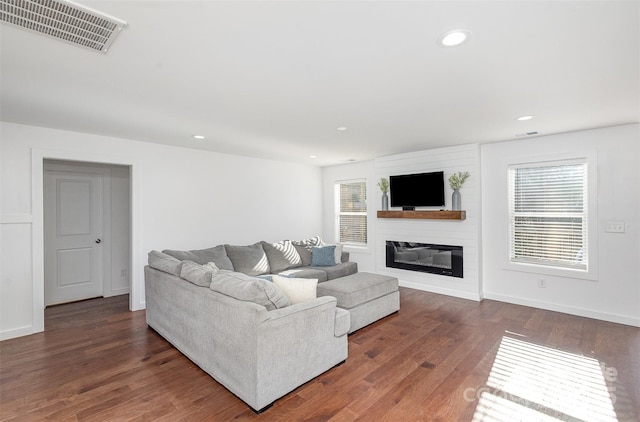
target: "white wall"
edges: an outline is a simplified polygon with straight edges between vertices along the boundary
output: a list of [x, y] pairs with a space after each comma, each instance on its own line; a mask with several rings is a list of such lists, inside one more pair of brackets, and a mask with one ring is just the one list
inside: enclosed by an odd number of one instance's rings
[[[452, 209], [452, 192], [447, 180], [453, 173], [467, 171], [471, 175], [460, 190], [462, 198], [462, 209], [466, 211], [466, 220], [454, 220], [375, 219], [376, 237], [376, 272], [396, 276], [402, 286], [475, 300], [481, 300], [480, 241], [481, 236], [480, 223], [480, 163], [479, 146], [475, 144], [450, 147], [384, 157], [375, 160], [376, 180], [394, 175], [440, 171], [444, 171], [445, 185], [445, 209]], [[458, 278], [386, 267], [386, 255], [385, 244], [387, 240], [451, 245], [463, 247], [463, 278]], [[381, 193], [378, 189], [376, 197], [379, 210]]]
[[[463, 188], [463, 209], [468, 210], [465, 222], [443, 222], [445, 229], [426, 223], [441, 238], [446, 237], [447, 228], [470, 229], [477, 234], [476, 240], [465, 240], [465, 277], [469, 271], [467, 254], [476, 242], [482, 242], [482, 249], [476, 251], [478, 277], [451, 293], [465, 297], [480, 289], [479, 294], [490, 298], [640, 326], [640, 164], [640, 128], [636, 124], [486, 145], [480, 148], [481, 174], [470, 151], [478, 146], [464, 146], [449, 158], [446, 165], [434, 164], [421, 168], [427, 171], [444, 167], [446, 172], [468, 170], [473, 174]], [[333, 188], [336, 181], [364, 178], [368, 181], [368, 206], [371, 223], [369, 238], [374, 246], [350, 253], [362, 271], [385, 270], [375, 213], [380, 207], [380, 193], [375, 184], [379, 177], [392, 174], [382, 168], [379, 160], [320, 169], [313, 167], [158, 145], [143, 142], [5, 123], [0, 124], [0, 339], [29, 334], [36, 328], [39, 311], [34, 304], [40, 278], [32, 249], [40, 212], [32, 206], [35, 201], [32, 156], [132, 165], [132, 220], [132, 288], [140, 290], [133, 307], [144, 307], [142, 268], [150, 249], [196, 249], [223, 243], [247, 244], [263, 239], [302, 238], [321, 233], [326, 241], [335, 241]], [[542, 151], [563, 154], [586, 150], [596, 150], [598, 163], [598, 244], [599, 276], [597, 281], [545, 276], [547, 289], [537, 288], [538, 275], [503, 269], [506, 241], [499, 234], [506, 223], [506, 164], [509, 158], [526, 154], [537, 155]], [[603, 233], [606, 221], [625, 221], [625, 234]], [[430, 279], [421, 287], [437, 290], [442, 286]], [[424, 152], [428, 157], [440, 152], [434, 150]], [[447, 208], [450, 208], [450, 194], [447, 190]]]
[[105, 291], [105, 296], [111, 296], [130, 292], [130, 278], [131, 272], [129, 259], [131, 242], [130, 235], [130, 181], [129, 168], [122, 166], [110, 166], [111, 193], [111, 273], [109, 291]]
[[[628, 125], [477, 146], [473, 145], [380, 158], [374, 161], [323, 168], [324, 214], [324, 237], [333, 241], [335, 232], [333, 188], [336, 181], [365, 178], [368, 184], [368, 202], [371, 246], [364, 251], [351, 252], [352, 259], [358, 262], [361, 270], [394, 274], [407, 286], [469, 298], [482, 297], [628, 324], [640, 326], [640, 130], [638, 124]], [[589, 154], [594, 151], [597, 158], [597, 239], [598, 276], [596, 281], [517, 271], [505, 268], [508, 240], [505, 236], [507, 224], [507, 167], [510, 161], [524, 157], [559, 157]], [[444, 169], [447, 175], [454, 171], [471, 171], [471, 177], [462, 189], [462, 208], [467, 210], [467, 220], [462, 222], [412, 221], [396, 222], [376, 219], [375, 211], [380, 208], [380, 192], [375, 185], [379, 178], [402, 172], [429, 171]], [[465, 279], [471, 270], [478, 272], [471, 280], [446, 284], [436, 276], [425, 276], [419, 280], [385, 267], [382, 243], [387, 235], [403, 234], [419, 242], [429, 233], [433, 240], [464, 237], [465, 259]], [[604, 224], [609, 221], [624, 221], [626, 230], [624, 234], [604, 233]], [[386, 160], [406, 159], [416, 161], [387, 168]], [[476, 244], [477, 263], [472, 265], [467, 253], [473, 250]], [[537, 288], [539, 278], [545, 278], [547, 288]], [[450, 208], [450, 190], [446, 190], [447, 208]]]
[[[349, 248], [351, 260], [358, 262], [359, 270], [395, 276], [403, 286], [477, 300], [481, 299], [480, 260], [480, 158], [478, 145], [467, 145], [458, 147], [444, 148], [379, 158], [372, 161], [323, 168], [324, 216], [324, 238], [335, 242], [335, 204], [334, 187], [336, 182], [345, 180], [366, 179], [368, 195], [368, 247], [363, 249]], [[381, 193], [376, 183], [383, 177], [387, 178], [391, 175], [426, 172], [445, 171], [445, 178], [458, 171], [469, 171], [471, 176], [462, 188], [462, 208], [467, 211], [467, 219], [463, 221], [382, 219], [377, 218], [377, 210], [381, 210]], [[385, 240], [405, 241], [455, 245], [464, 247], [464, 279], [385, 267]], [[451, 190], [445, 180], [445, 208], [451, 209]]]
[[[488, 298], [622, 323], [640, 326], [640, 230], [639, 167], [640, 125], [628, 125], [484, 145], [481, 149], [482, 163], [482, 205], [484, 296]], [[597, 160], [597, 242], [589, 244], [591, 248], [597, 248], [598, 273], [595, 281], [571, 277], [562, 277], [532, 272], [515, 271], [506, 265], [508, 254], [507, 226], [508, 222], [507, 191], [507, 165], [525, 157], [534, 161], [540, 157], [585, 156], [594, 152]], [[625, 234], [605, 233], [604, 226], [608, 221], [621, 221], [626, 223]], [[537, 281], [542, 278], [546, 280], [547, 288], [539, 288]]]
[[133, 309], [144, 308], [143, 273], [147, 253], [153, 249], [198, 249], [223, 243], [246, 244], [261, 240], [274, 241], [286, 238], [302, 238], [321, 233], [322, 221], [321, 170], [315, 167], [187, 149], [121, 139], [7, 123], [1, 122], [0, 127], [0, 217], [0, 339], [29, 334], [41, 329], [39, 291], [42, 287], [37, 245], [41, 236], [41, 198], [37, 197], [43, 181], [32, 180], [32, 175], [42, 171], [41, 157], [47, 158], [131, 165], [132, 203], [132, 285]]

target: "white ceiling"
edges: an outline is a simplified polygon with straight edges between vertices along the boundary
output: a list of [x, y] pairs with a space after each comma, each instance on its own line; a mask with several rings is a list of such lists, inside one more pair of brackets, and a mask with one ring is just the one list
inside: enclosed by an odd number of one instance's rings
[[[4, 121], [323, 166], [445, 146], [515, 139], [521, 133], [536, 131], [541, 135], [636, 122], [640, 114], [640, 2], [634, 1], [237, 1], [78, 1], [93, 8], [129, 22], [106, 55], [1, 24], [1, 117]], [[443, 32], [462, 27], [472, 31], [471, 41], [456, 48], [439, 47], [436, 40]], [[534, 114], [535, 119], [521, 123], [516, 116]], [[193, 133], [207, 136], [205, 141], [193, 140]]]

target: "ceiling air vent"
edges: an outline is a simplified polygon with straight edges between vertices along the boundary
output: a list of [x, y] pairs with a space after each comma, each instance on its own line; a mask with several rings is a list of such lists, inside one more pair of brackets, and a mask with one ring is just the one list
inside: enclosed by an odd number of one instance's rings
[[63, 0], [0, 0], [0, 20], [18, 27], [43, 34], [98, 51], [106, 53], [118, 34], [127, 24], [123, 21], [69, 1]]

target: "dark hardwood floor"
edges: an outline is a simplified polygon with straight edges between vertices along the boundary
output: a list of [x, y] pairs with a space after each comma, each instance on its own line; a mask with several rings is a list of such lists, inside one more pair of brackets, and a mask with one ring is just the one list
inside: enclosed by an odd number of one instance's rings
[[349, 336], [349, 360], [279, 399], [270, 409], [258, 415], [178, 352], [146, 324], [144, 311], [128, 312], [128, 296], [92, 300], [46, 309], [46, 332], [0, 342], [0, 421], [52, 420], [57, 421], [218, 421], [235, 420], [292, 421], [502, 421], [531, 420], [640, 421], [640, 329], [606, 322], [487, 300], [481, 303], [401, 288], [401, 311]]

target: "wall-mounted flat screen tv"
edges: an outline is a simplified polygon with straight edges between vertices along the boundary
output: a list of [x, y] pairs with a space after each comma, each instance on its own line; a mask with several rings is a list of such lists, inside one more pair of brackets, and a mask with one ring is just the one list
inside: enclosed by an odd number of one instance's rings
[[415, 207], [442, 207], [445, 205], [444, 188], [444, 172], [433, 172], [416, 174], [398, 175], [390, 176], [390, 185], [391, 207], [401, 207], [408, 210], [415, 209]]

